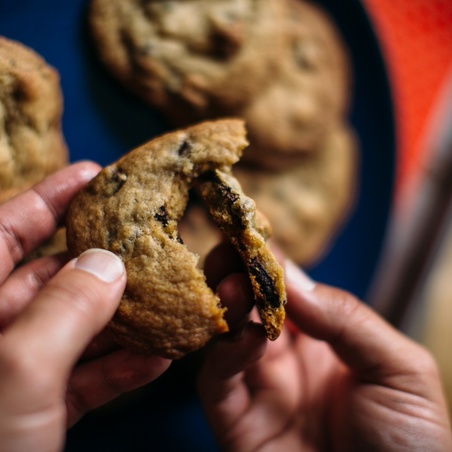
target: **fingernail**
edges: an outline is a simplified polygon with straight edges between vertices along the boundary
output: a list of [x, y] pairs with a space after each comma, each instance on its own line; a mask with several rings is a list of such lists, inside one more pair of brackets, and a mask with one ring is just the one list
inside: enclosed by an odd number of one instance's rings
[[90, 249], [81, 254], [77, 259], [75, 263], [75, 268], [88, 272], [103, 281], [109, 283], [116, 281], [124, 272], [124, 266], [119, 257], [109, 251], [101, 249]]
[[311, 292], [315, 287], [316, 283], [298, 266], [290, 260], [286, 259], [284, 263], [285, 276], [288, 282], [289, 282], [295, 286], [300, 290], [304, 292]]

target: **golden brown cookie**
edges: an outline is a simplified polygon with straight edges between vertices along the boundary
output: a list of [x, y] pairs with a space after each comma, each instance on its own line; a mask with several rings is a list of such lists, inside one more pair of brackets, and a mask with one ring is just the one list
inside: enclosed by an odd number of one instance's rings
[[177, 358], [201, 347], [214, 335], [226, 331], [228, 327], [223, 317], [224, 311], [218, 298], [206, 284], [204, 274], [197, 267], [198, 257], [183, 244], [178, 231], [178, 222], [184, 212], [190, 187], [197, 179], [218, 169], [226, 172], [238, 159], [247, 143], [243, 122], [238, 120], [224, 120], [204, 123], [161, 136], [132, 151], [115, 163], [105, 168], [79, 193], [71, 204], [67, 218], [68, 249], [75, 256], [92, 247], [108, 249], [121, 257], [125, 264], [128, 278], [125, 293], [117, 311], [109, 326], [120, 344], [171, 358]]
[[270, 168], [290, 168], [302, 159], [304, 153], [316, 151], [326, 130], [339, 120], [345, 119], [349, 105], [350, 87], [350, 64], [347, 51], [339, 33], [330, 18], [314, 3], [298, 0], [284, 0], [289, 6], [282, 32], [286, 40], [286, 46], [280, 56], [282, 69], [269, 86], [252, 99], [240, 112], [239, 116], [245, 119], [250, 143], [242, 160], [250, 161], [255, 165]]
[[142, 99], [166, 113], [174, 124], [190, 124], [195, 120], [230, 115], [233, 109], [245, 103], [271, 81], [280, 64], [279, 56], [283, 41], [280, 27], [285, 10], [283, 2], [272, 0], [175, 0], [171, 1], [151, 0], [91, 0], [89, 20], [95, 44], [106, 67], [125, 85]]
[[62, 96], [57, 72], [32, 50], [19, 43], [0, 37], [0, 194], [0, 198], [7, 199], [17, 192], [27, 188], [65, 165], [68, 160], [68, 153], [61, 130]]

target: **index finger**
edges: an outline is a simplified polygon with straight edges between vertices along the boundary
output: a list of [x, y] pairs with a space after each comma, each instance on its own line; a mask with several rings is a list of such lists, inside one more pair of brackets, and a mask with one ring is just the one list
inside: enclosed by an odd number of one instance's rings
[[100, 168], [97, 164], [90, 162], [80, 162], [80, 163], [69, 166], [50, 176], [30, 189], [0, 206], [0, 282], [4, 281], [9, 274], [20, 261], [43, 241], [53, 234], [62, 218], [71, 200], [78, 190], [97, 174]]

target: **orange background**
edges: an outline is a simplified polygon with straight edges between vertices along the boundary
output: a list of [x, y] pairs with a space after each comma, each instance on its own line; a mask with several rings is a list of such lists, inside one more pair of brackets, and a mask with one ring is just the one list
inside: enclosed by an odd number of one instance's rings
[[452, 65], [452, 0], [363, 0], [378, 37], [386, 63], [392, 89], [396, 121], [398, 162], [397, 163], [395, 202], [410, 200], [416, 189], [415, 182], [422, 167], [422, 162], [429, 157], [428, 150], [423, 147], [423, 139], [427, 131], [428, 123], [440, 89]]

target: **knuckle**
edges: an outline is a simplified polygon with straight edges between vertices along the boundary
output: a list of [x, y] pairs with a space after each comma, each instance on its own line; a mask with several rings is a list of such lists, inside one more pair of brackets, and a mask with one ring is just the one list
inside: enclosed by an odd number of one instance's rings
[[103, 367], [103, 377], [105, 384], [110, 390], [114, 397], [126, 392], [129, 386], [129, 381], [133, 379], [133, 375], [130, 371], [128, 373], [123, 370], [122, 372], [109, 372], [105, 370], [105, 367]]
[[106, 387], [108, 387], [111, 394], [115, 397], [125, 392], [134, 386], [134, 382], [141, 379], [146, 371], [145, 357], [136, 355], [134, 359], [130, 357], [134, 356], [129, 350], [122, 350], [116, 355], [118, 360], [112, 361], [106, 360], [102, 361], [101, 372], [102, 379]]
[[342, 291], [337, 291], [336, 296], [331, 299], [332, 309], [333, 315], [337, 315], [341, 318], [350, 318], [356, 315], [361, 304], [356, 298], [346, 292]]
[[55, 275], [68, 260], [66, 256], [62, 255], [54, 255], [50, 256], [42, 257], [36, 260], [32, 260], [28, 265], [27, 271], [28, 269], [27, 277], [31, 287], [37, 291], [41, 290]]
[[0, 236], [5, 244], [9, 254], [15, 262], [20, 261], [24, 255], [24, 245], [22, 240], [20, 236], [18, 236], [13, 226], [9, 222], [3, 221], [0, 224]]

